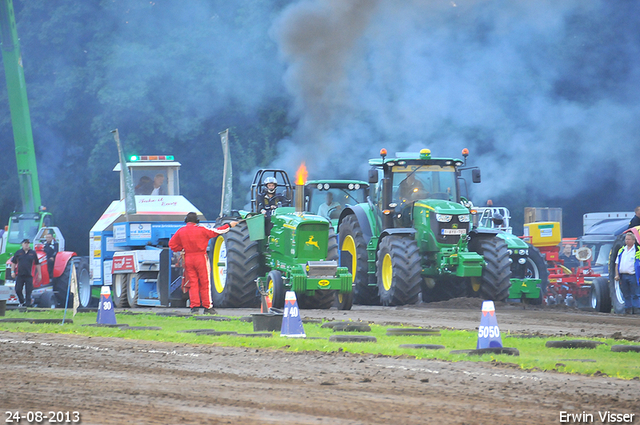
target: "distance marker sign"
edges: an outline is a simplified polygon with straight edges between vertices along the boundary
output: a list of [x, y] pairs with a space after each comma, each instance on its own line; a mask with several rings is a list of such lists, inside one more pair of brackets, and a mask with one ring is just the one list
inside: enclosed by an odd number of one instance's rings
[[287, 291], [285, 297], [284, 313], [281, 330], [281, 336], [292, 337], [298, 337], [305, 338], [306, 336], [304, 331], [296, 296], [294, 291]]
[[497, 323], [497, 319], [495, 313], [495, 307], [493, 301], [484, 301], [482, 307], [481, 322], [478, 331], [477, 349], [492, 348], [499, 348], [503, 347], [499, 328]]

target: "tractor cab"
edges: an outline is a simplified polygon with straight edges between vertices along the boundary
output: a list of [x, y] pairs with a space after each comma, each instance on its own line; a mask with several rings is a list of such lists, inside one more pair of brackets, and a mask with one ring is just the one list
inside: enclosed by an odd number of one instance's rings
[[261, 198], [265, 196], [268, 191], [264, 182], [268, 178], [275, 179], [277, 186], [275, 195], [279, 197], [281, 206], [290, 206], [293, 202], [293, 196], [294, 190], [290, 180], [286, 171], [279, 169], [261, 169], [256, 172], [250, 189], [251, 203], [251, 212], [256, 213], [260, 212], [260, 205], [263, 203]]
[[[181, 164], [173, 159], [175, 158], [170, 155], [146, 155], [142, 156], [132, 155], [126, 164], [132, 177], [135, 195], [169, 196], [180, 195], [179, 186], [179, 169]], [[125, 176], [121, 169], [121, 165], [119, 162], [112, 171], [120, 172], [120, 199], [125, 199]]]
[[[395, 158], [386, 158], [387, 152], [383, 148], [381, 158], [368, 161], [372, 167], [369, 173], [369, 182], [375, 184], [372, 194], [372, 200], [378, 208], [383, 228], [412, 228], [416, 213], [428, 218], [427, 210], [437, 214], [431, 214], [434, 227], [447, 227], [446, 232], [460, 232], [469, 230], [469, 211], [460, 204], [461, 200], [459, 183], [461, 171], [464, 164], [462, 160], [450, 158], [432, 158], [430, 150], [424, 149], [417, 153], [398, 153]], [[474, 182], [479, 181], [479, 174], [474, 173]], [[454, 233], [441, 233], [445, 237]]]
[[51, 234], [53, 238], [58, 244], [58, 251], [65, 251], [65, 239], [62, 233], [58, 227], [42, 227], [37, 233], [33, 239], [34, 249], [38, 251], [43, 249], [43, 246], [46, 241], [46, 235]]
[[305, 210], [323, 217], [330, 220], [335, 227], [342, 211], [347, 207], [366, 202], [369, 186], [365, 181], [347, 180], [311, 180], [306, 183], [305, 192]]

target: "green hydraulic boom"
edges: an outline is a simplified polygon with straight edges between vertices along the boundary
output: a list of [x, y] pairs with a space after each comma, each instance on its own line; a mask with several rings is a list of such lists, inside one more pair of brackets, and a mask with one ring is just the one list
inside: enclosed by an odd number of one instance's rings
[[0, 282], [4, 281], [4, 265], [7, 260], [20, 246], [20, 241], [25, 238], [32, 239], [42, 225], [51, 225], [51, 214], [44, 212], [41, 206], [41, 199], [32, 131], [24, 73], [15, 20], [12, 0], [0, 0], [0, 38], [14, 138], [18, 174], [22, 205], [22, 212], [14, 212], [10, 217], [6, 233], [2, 237], [0, 253]]

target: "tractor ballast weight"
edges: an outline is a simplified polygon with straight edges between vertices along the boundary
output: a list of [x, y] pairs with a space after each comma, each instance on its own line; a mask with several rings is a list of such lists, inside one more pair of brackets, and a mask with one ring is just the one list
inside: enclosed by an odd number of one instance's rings
[[[215, 307], [256, 307], [260, 304], [259, 292], [266, 292], [271, 299], [274, 308], [284, 308], [285, 292], [289, 290], [296, 292], [300, 308], [312, 308], [329, 309], [337, 298], [339, 309], [351, 309], [352, 276], [345, 267], [338, 267], [338, 250], [337, 237], [328, 219], [290, 206], [296, 200], [294, 196], [304, 196], [304, 185], [299, 185], [294, 189], [285, 170], [266, 169], [257, 171], [251, 186], [251, 211], [240, 211], [240, 217], [227, 217], [220, 219], [219, 224], [240, 218], [245, 220], [229, 231], [213, 240], [210, 251], [213, 277], [212, 294]], [[263, 215], [260, 211], [261, 199], [264, 195], [264, 180], [267, 176], [275, 178], [278, 183], [276, 195], [282, 200], [277, 208]]]
[[462, 170], [473, 170], [473, 182], [480, 182], [480, 171], [474, 167], [465, 167], [462, 160], [450, 158], [433, 158], [429, 150], [425, 149], [418, 153], [403, 153], [394, 158], [386, 158], [386, 150], [381, 150], [381, 157], [370, 160], [369, 181], [371, 192], [367, 202], [344, 209], [338, 222], [341, 261], [354, 275], [354, 302], [360, 304], [403, 305], [417, 303], [421, 292], [423, 301], [438, 301], [466, 295], [480, 296], [486, 299], [503, 300], [507, 298], [511, 282], [510, 259], [505, 241], [497, 236], [497, 232], [483, 229], [473, 229], [467, 201], [461, 197], [459, 184]]

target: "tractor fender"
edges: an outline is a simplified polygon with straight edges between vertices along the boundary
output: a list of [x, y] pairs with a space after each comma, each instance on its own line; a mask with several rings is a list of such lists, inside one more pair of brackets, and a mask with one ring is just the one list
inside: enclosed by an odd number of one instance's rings
[[64, 272], [68, 262], [74, 257], [78, 255], [74, 252], [68, 251], [62, 251], [58, 252], [55, 258], [54, 269], [53, 273], [54, 277], [60, 277]]
[[[378, 240], [378, 247], [383, 239], [388, 236], [397, 236], [408, 237], [414, 239], [417, 232], [415, 228], [389, 228], [382, 231]], [[377, 255], [377, 248], [376, 253], [377, 257]]]
[[473, 239], [475, 237], [494, 237], [498, 235], [499, 231], [495, 229], [485, 228], [473, 228], [469, 233], [469, 238]]
[[370, 241], [374, 232], [373, 226], [375, 221], [368, 218], [371, 212], [366, 210], [360, 205], [356, 205], [354, 206], [347, 207], [340, 213], [338, 228], [337, 232], [339, 232], [339, 228], [344, 218], [350, 215], [355, 215], [363, 233], [363, 236], [367, 245]]

